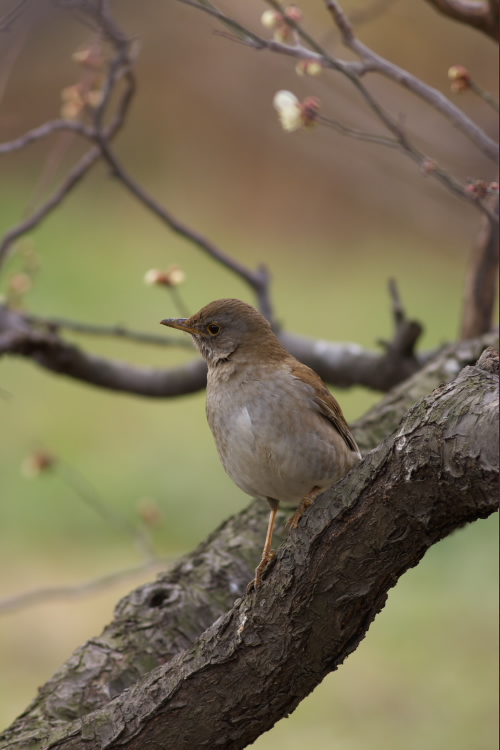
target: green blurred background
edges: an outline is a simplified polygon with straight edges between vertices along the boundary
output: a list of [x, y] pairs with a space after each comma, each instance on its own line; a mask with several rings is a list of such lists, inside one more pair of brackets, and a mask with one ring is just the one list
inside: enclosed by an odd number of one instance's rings
[[[250, 267], [265, 261], [273, 275], [272, 295], [280, 321], [292, 332], [370, 346], [392, 334], [386, 287], [389, 275], [397, 278], [408, 313], [425, 324], [422, 348], [453, 340], [458, 332], [464, 274], [480, 216], [417, 171], [399, 154], [345, 139], [326, 129], [288, 135], [280, 130], [271, 103], [278, 88], [320, 97], [324, 112], [353, 126], [377, 129], [364, 105], [336, 74], [306, 80], [295, 75], [293, 61], [236, 45], [214, 34], [215, 23], [177, 2], [115, 2], [116, 19], [142, 42], [137, 65], [139, 88], [129, 120], [115, 147], [127, 168], [172, 211]], [[140, 555], [126, 537], [99, 519], [54, 472], [28, 481], [20, 471], [24, 458], [41, 445], [79, 471], [112, 507], [136, 522], [141, 501], [154, 500], [163, 519], [153, 532], [158, 551], [171, 558], [188, 551], [248, 500], [222, 472], [204, 416], [204, 394], [161, 401], [109, 393], [44, 372], [29, 362], [9, 358], [0, 364], [0, 484], [0, 598], [36, 588], [76, 583], [140, 563]], [[301, 747], [388, 750], [490, 750], [497, 746], [497, 518], [463, 529], [431, 550], [421, 564], [399, 583], [359, 649], [292, 714], [254, 744], [260, 750]], [[145, 270], [180, 264], [188, 276], [180, 294], [191, 313], [218, 296], [253, 298], [238, 278], [168, 232], [98, 166], [60, 209], [29, 237], [20, 241], [3, 277], [2, 292], [23, 265], [23, 253], [35, 252], [41, 265], [23, 303], [30, 312], [106, 324], [119, 323], [159, 334], [158, 320], [178, 313], [170, 295], [142, 283]], [[92, 36], [75, 18], [40, 1], [0, 42], [0, 141], [9, 140], [59, 113], [61, 89], [79, 80], [71, 53]], [[118, 599], [148, 575], [85, 598], [41, 605], [0, 618], [0, 726], [7, 726], [78, 644], [103, 630]], [[497, 88], [496, 46], [484, 36], [441, 18], [423, 1], [398, 0], [379, 18], [359, 28], [362, 41], [448, 94], [447, 67], [463, 63], [489, 91]], [[3, 232], [45, 196], [84, 149], [76, 138], [61, 135], [0, 160], [0, 227]], [[408, 131], [425, 151], [461, 177], [496, 179], [492, 166], [450, 125], [406, 93], [374, 77], [368, 84], [394, 114], [403, 113]], [[193, 356], [190, 351], [158, 348], [67, 335], [91, 351], [146, 365], [167, 366]], [[337, 54], [346, 56], [320, 2], [303, 2], [307, 27]], [[336, 393], [349, 419], [357, 418], [381, 396], [358, 388]], [[497, 124], [488, 107], [468, 94], [456, 101], [493, 136]], [[224, 1], [220, 7], [258, 29], [263, 3]], [[356, 12], [368, 4], [350, 2], [345, 7]]]

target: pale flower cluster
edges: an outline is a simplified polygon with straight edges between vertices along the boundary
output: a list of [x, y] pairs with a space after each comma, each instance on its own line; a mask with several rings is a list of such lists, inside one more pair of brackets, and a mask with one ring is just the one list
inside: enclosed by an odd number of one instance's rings
[[156, 269], [151, 269], [147, 271], [144, 277], [144, 283], [147, 285], [159, 285], [173, 287], [180, 285], [186, 280], [186, 274], [179, 266], [175, 265], [164, 271]]
[[297, 97], [289, 91], [281, 90], [276, 93], [273, 100], [274, 107], [277, 111], [280, 122], [284, 130], [288, 132], [292, 132], [303, 127], [304, 125], [300, 103]]

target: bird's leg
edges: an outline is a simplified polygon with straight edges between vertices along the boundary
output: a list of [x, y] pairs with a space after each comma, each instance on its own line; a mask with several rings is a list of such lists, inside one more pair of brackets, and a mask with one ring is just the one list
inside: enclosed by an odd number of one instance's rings
[[311, 505], [312, 505], [317, 496], [321, 493], [322, 489], [318, 487], [314, 487], [301, 501], [296, 511], [292, 517], [287, 523], [285, 528], [287, 532], [298, 527], [299, 522], [305, 510]]
[[267, 533], [261, 560], [255, 571], [255, 578], [248, 584], [247, 593], [251, 592], [254, 587], [256, 591], [260, 588], [262, 575], [269, 562], [274, 558], [275, 554], [271, 547], [274, 527], [279, 505], [279, 501], [271, 498], [267, 498], [269, 504], [271, 509], [269, 519]]

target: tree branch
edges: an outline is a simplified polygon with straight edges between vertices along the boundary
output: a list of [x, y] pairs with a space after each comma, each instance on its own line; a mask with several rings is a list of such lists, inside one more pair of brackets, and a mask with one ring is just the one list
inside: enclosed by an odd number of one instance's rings
[[[335, 120], [323, 116], [317, 117], [318, 121], [336, 129], [344, 135], [385, 145], [391, 148], [398, 148], [405, 153], [419, 166], [423, 173], [435, 179], [460, 198], [474, 205], [487, 216], [492, 223], [498, 224], [498, 217], [482, 199], [469, 194], [464, 185], [451, 174], [423, 153], [411, 142], [399, 123], [393, 119], [361, 81], [361, 76], [370, 72], [378, 72], [402, 85], [424, 100], [442, 114], [469, 138], [487, 156], [498, 163], [499, 147], [482, 129], [442, 94], [411, 74], [378, 55], [359, 41], [355, 36], [353, 28], [339, 3], [334, 0], [324, 0], [340, 30], [345, 44], [363, 59], [359, 62], [346, 62], [333, 57], [303, 29], [302, 25], [285, 14], [284, 20], [311, 49], [299, 43], [292, 46], [264, 39], [218, 10], [209, 2], [200, 3], [193, 0], [178, 0], [216, 18], [226, 26], [237, 29], [237, 37], [229, 37], [258, 50], [266, 49], [295, 57], [320, 61], [323, 67], [335, 70], [346, 76], [364, 99], [375, 115], [394, 138], [378, 136], [345, 126]], [[268, 4], [280, 14], [283, 10], [278, 0], [267, 0]]]
[[56, 334], [62, 329], [68, 330], [87, 335], [121, 338], [138, 343], [149, 344], [157, 346], [166, 346], [192, 349], [192, 343], [184, 336], [167, 336], [160, 334], [152, 334], [130, 329], [119, 324], [111, 326], [93, 324], [56, 317], [46, 317], [25, 313], [24, 317], [26, 321], [42, 329]]
[[2, 17], [0, 19], [0, 32], [5, 32], [10, 31], [11, 26], [13, 25], [18, 18], [22, 15], [24, 11], [31, 2], [31, 0], [19, 0], [12, 9]]
[[377, 54], [357, 38], [351, 25], [340, 4], [337, 0], [325, 0], [325, 4], [341, 34], [344, 44], [362, 58], [362, 60], [370, 64], [368, 72], [379, 72], [399, 84], [408, 89], [421, 98], [446, 117], [452, 124], [472, 141], [484, 154], [497, 163], [499, 158], [499, 146], [475, 123], [439, 91], [431, 87], [405, 70]]
[[259, 308], [262, 313], [268, 320], [272, 321], [272, 309], [268, 291], [269, 277], [266, 267], [262, 266], [254, 272], [222, 250], [201, 234], [174, 217], [171, 213], [151, 196], [125, 170], [110, 147], [107, 139], [96, 136], [103, 157], [111, 167], [113, 176], [119, 180], [137, 199], [151, 211], [174, 232], [186, 238], [205, 252], [212, 258], [233, 272], [249, 284], [257, 296]]
[[[474, 338], [491, 329], [492, 325], [497, 295], [498, 267], [499, 263], [498, 226], [490, 222], [486, 217], [482, 217], [479, 229], [471, 253], [471, 257], [467, 270], [464, 294], [464, 303], [460, 334], [462, 339]], [[486, 199], [492, 210], [498, 215], [498, 195], [489, 195]]]
[[29, 131], [22, 136], [10, 142], [0, 143], [0, 154], [8, 153], [19, 150], [52, 134], [61, 130], [67, 130], [78, 133], [90, 139], [93, 137], [93, 129], [80, 122], [62, 119], [58, 119], [46, 123]]
[[[320, 497], [299, 528], [282, 546], [260, 592], [237, 600], [232, 608], [182, 652], [201, 616], [201, 601], [208, 589], [184, 582], [205, 567], [211, 541], [214, 549], [208, 587], [226, 584], [226, 601], [242, 590], [237, 576], [245, 562], [234, 570], [221, 545], [225, 533], [226, 552], [245, 549], [246, 534], [235, 537], [229, 522], [191, 556], [177, 565], [173, 576], [142, 588], [119, 604], [116, 615], [123, 620], [121, 630], [109, 627], [101, 639], [93, 639], [41, 690], [35, 702], [2, 737], [0, 748], [22, 747], [27, 740], [41, 749], [106, 748], [202, 747], [244, 748], [295, 707], [322, 679], [356, 649], [399, 577], [420, 561], [427, 549], [459, 526], [495, 512], [497, 505], [498, 453], [496, 449], [498, 404], [498, 356], [489, 350], [474, 367], [465, 368], [457, 380], [418, 402], [407, 414], [396, 433], [390, 436], [341, 482]], [[163, 628], [188, 595], [194, 605], [190, 618], [184, 610], [176, 643], [165, 644]], [[143, 648], [135, 654], [135, 667], [128, 661], [132, 630]], [[251, 507], [245, 520], [251, 532]], [[171, 662], [172, 649], [180, 655]]]
[[[13, 354], [31, 359], [45, 369], [100, 387], [152, 397], [170, 397], [201, 390], [206, 386], [206, 363], [200, 358], [178, 367], [165, 370], [141, 367], [92, 355], [59, 337], [59, 327], [66, 327], [104, 335], [122, 335], [145, 342], [151, 340], [156, 344], [156, 337], [149, 334], [131, 333], [120, 327], [96, 327], [64, 321], [47, 321], [0, 306], [0, 354]], [[377, 390], [386, 391], [419, 370], [428, 355], [418, 357], [413, 350], [422, 330], [419, 323], [395, 316], [395, 332], [392, 342], [382, 342], [385, 350], [382, 354], [364, 349], [355, 344], [342, 344], [316, 340], [283, 331], [276, 332], [282, 343], [293, 355], [319, 373], [326, 382], [342, 387], [361, 385]]]
[[477, 2], [477, 0], [425, 0], [442, 14], [459, 22], [468, 25], [481, 31], [498, 43], [499, 25], [499, 20], [498, 3], [496, 0], [490, 1]]
[[[13, 243], [20, 237], [37, 226], [56, 208], [60, 205], [67, 196], [80, 182], [90, 169], [100, 159], [101, 153], [100, 148], [94, 147], [87, 152], [68, 174], [61, 184], [48, 199], [29, 216], [4, 234], [0, 241], [0, 266], [4, 261]], [[109, 140], [113, 138], [124, 124], [126, 115], [135, 91], [135, 80], [128, 67], [122, 69], [121, 74], [125, 81], [125, 88], [117, 105], [115, 114], [112, 121], [105, 131], [105, 137]], [[5, 148], [24, 139], [27, 145], [35, 139], [33, 133], [37, 134], [36, 139], [41, 137], [60, 128], [58, 124], [62, 121], [54, 121], [32, 131], [16, 141], [4, 145]], [[68, 128], [74, 130], [86, 136], [92, 133], [84, 126], [76, 123], [75, 127], [68, 124]], [[110, 91], [108, 97], [112, 95]]]

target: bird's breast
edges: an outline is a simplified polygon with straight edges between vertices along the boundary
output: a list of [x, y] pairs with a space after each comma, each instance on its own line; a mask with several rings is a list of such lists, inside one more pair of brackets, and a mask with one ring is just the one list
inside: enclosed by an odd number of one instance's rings
[[209, 372], [207, 387], [207, 418], [224, 468], [233, 481], [246, 493], [255, 497], [269, 497], [291, 503], [298, 503], [314, 486], [329, 487], [347, 471], [343, 464], [342, 439], [336, 430], [318, 412], [312, 400], [313, 391], [308, 385], [298, 382], [287, 372], [254, 368], [252, 372], [234, 370], [231, 376], [221, 379], [218, 372]]

